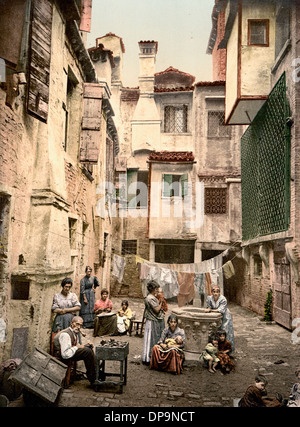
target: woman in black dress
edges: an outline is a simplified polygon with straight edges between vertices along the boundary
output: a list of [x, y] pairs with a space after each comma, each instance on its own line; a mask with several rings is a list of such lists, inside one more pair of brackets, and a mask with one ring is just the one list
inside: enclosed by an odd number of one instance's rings
[[81, 306], [80, 315], [83, 319], [84, 323], [84, 328], [94, 328], [94, 314], [93, 310], [95, 302], [95, 289], [99, 286], [99, 282], [96, 276], [92, 276], [92, 268], [88, 265], [85, 270], [86, 275], [81, 279], [80, 284], [80, 300]]

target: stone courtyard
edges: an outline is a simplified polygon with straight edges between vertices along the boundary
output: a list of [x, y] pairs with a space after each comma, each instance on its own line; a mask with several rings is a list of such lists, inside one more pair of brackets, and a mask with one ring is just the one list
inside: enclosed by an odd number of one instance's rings
[[[112, 387], [97, 391], [88, 387], [88, 381], [84, 378], [76, 381], [67, 389], [63, 390], [58, 401], [58, 407], [88, 407], [117, 408], [174, 408], [189, 408], [212, 407], [231, 407], [236, 406], [238, 400], [253, 381], [256, 374], [260, 373], [266, 376], [268, 380], [268, 385], [267, 389], [269, 397], [275, 396], [277, 392], [282, 394], [283, 398], [287, 398], [291, 388], [295, 381], [294, 369], [299, 365], [299, 356], [300, 350], [299, 343], [293, 343], [294, 334], [275, 323], [265, 323], [255, 314], [239, 306], [229, 304], [233, 319], [236, 347], [235, 356], [236, 370], [225, 376], [219, 371], [212, 375], [197, 362], [190, 361], [185, 364], [183, 374], [178, 376], [167, 373], [151, 370], [141, 363], [141, 356], [143, 339], [134, 335], [115, 337], [116, 341], [129, 341], [128, 373], [127, 382], [121, 394], [118, 387]], [[141, 318], [143, 311], [143, 300], [135, 299], [129, 299], [129, 303], [137, 318]], [[92, 337], [92, 330], [86, 330], [87, 335], [85, 340], [92, 341], [97, 345], [103, 339], [108, 339], [112, 337]], [[22, 407], [24, 404], [22, 396], [8, 405], [11, 407]], [[122, 298], [111, 298], [115, 307], [119, 307]], [[170, 304], [167, 316], [178, 305]]]

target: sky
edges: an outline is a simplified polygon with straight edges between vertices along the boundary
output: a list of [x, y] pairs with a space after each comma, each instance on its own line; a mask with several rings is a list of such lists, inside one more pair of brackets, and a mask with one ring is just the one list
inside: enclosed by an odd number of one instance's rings
[[212, 80], [212, 57], [206, 53], [209, 38], [212, 26], [211, 16], [215, 0], [93, 0], [91, 33], [88, 34], [87, 44], [88, 48], [95, 46], [97, 37], [101, 37], [110, 32], [122, 38], [125, 46], [123, 73], [123, 87], [135, 87], [139, 85], [138, 79], [139, 73], [139, 50], [138, 41], [154, 40], [158, 42], [158, 50], [156, 60], [156, 72], [164, 71], [170, 66], [195, 76], [195, 82]]

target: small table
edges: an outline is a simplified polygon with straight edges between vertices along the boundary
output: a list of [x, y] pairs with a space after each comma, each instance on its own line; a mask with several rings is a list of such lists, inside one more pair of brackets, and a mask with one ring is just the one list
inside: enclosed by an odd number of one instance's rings
[[[107, 341], [102, 341], [100, 345], [95, 347], [96, 369], [96, 379], [94, 385], [95, 391], [98, 391], [99, 387], [103, 385], [107, 385], [120, 386], [120, 393], [124, 392], [123, 391], [123, 385], [126, 385], [127, 379], [127, 359], [129, 352], [129, 342], [119, 342], [112, 340]], [[105, 372], [105, 361], [120, 361], [120, 368], [119, 373], [111, 373]], [[106, 378], [108, 376], [115, 376], [119, 377], [119, 381], [107, 381]]]

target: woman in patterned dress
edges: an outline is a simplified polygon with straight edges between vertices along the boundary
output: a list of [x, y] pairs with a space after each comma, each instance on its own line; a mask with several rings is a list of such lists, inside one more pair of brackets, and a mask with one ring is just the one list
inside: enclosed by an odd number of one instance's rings
[[224, 330], [219, 330], [218, 333], [218, 353], [217, 357], [219, 358], [220, 362], [220, 368], [223, 373], [229, 373], [229, 372], [234, 370], [235, 369], [233, 360], [230, 356], [232, 349], [231, 343], [226, 339], [226, 331]]
[[185, 342], [185, 335], [184, 330], [178, 327], [178, 319], [176, 315], [172, 314], [168, 318], [167, 322], [168, 326], [164, 329], [160, 339], [157, 344], [153, 347], [151, 356], [150, 369], [154, 369], [167, 372], [170, 372], [174, 374], [181, 374], [183, 370], [184, 353], [183, 350]]

